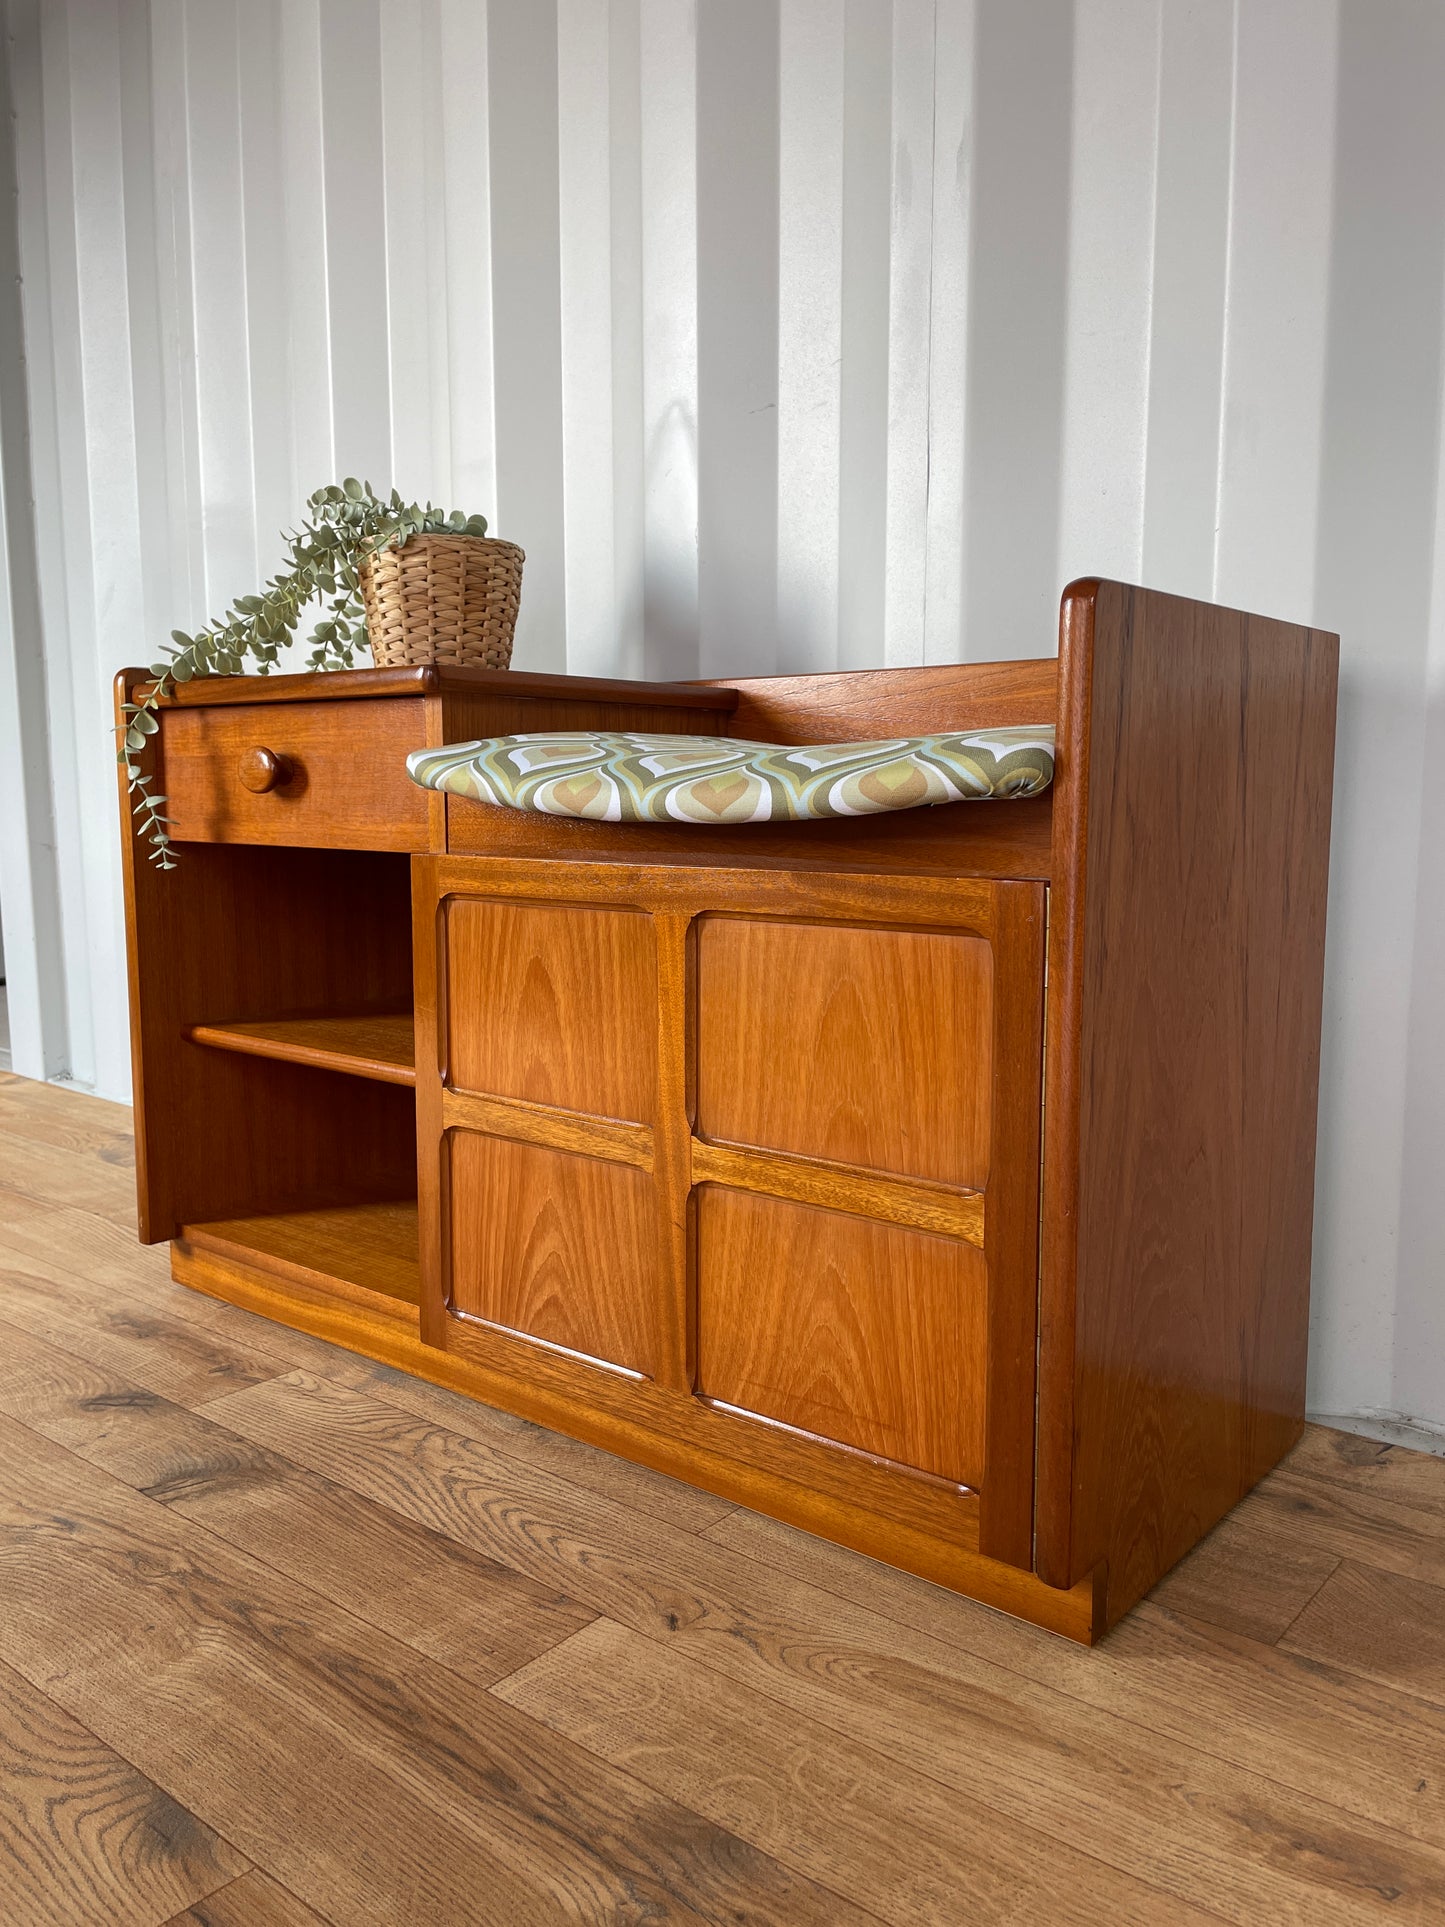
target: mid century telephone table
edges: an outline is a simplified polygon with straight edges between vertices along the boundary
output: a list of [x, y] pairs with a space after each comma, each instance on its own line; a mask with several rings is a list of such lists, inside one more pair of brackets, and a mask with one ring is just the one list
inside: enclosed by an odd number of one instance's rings
[[[141, 1238], [169, 1242], [178, 1280], [653, 1466], [1087, 1642], [1101, 1635], [1282, 1456], [1302, 1428], [1337, 650], [1334, 636], [1107, 582], [1081, 581], [1063, 595], [1058, 658], [688, 685], [423, 669], [198, 681], [179, 687], [152, 742], [181, 860], [161, 874], [125, 832]], [[561, 821], [422, 790], [407, 777], [407, 752], [483, 736], [601, 728], [824, 743], [1001, 725], [1057, 728], [1057, 778], [1043, 795], [809, 823], [706, 827]]]

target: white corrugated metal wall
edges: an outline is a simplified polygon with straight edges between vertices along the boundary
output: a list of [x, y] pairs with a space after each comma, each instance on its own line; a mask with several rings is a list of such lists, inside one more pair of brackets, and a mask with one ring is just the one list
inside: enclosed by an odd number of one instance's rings
[[1445, 1219], [1440, 1196], [1445, 1048], [1441, 1003], [1445, 541], [1439, 536], [1445, 216], [1445, 11], [1430, 0], [125, 0], [121, 0], [9, 0], [35, 541], [15, 495], [26, 422], [5, 376], [11, 688], [32, 673], [40, 625], [46, 693], [19, 691], [27, 748], [0, 852], [6, 930], [60, 923], [63, 967], [15, 977], [17, 1061], [122, 1094], [127, 1075], [106, 678], [254, 583], [310, 487], [347, 471], [486, 514], [529, 552], [519, 664], [632, 674], [747, 672], [1051, 652], [1058, 589], [1071, 574], [1100, 571], [1339, 627], [1346, 639], [1318, 1222], [1315, 1404], [1332, 1411], [1401, 1409], [1445, 1423]]

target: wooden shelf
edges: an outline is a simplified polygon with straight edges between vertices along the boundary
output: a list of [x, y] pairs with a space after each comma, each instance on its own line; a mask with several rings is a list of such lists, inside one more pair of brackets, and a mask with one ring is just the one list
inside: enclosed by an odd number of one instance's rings
[[409, 1011], [401, 1012], [283, 1018], [233, 1023], [193, 1025], [184, 1033], [191, 1042], [234, 1052], [333, 1070], [378, 1081], [415, 1087], [413, 1014]]
[[420, 1296], [417, 1204], [412, 1199], [326, 1207], [183, 1226], [180, 1238], [193, 1249], [234, 1259], [315, 1294], [346, 1298], [414, 1320]]

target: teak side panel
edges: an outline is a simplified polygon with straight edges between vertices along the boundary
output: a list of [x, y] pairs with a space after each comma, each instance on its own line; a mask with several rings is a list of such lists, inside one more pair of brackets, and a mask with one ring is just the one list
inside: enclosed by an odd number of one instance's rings
[[971, 934], [765, 921], [738, 916], [708, 916], [697, 925], [697, 1131], [704, 1139], [813, 1157], [978, 1190], [987, 1180], [992, 1093], [992, 974], [990, 945]]
[[448, 1134], [452, 1302], [455, 1311], [594, 1359], [649, 1375], [656, 1368], [658, 1315], [657, 1248], [651, 1178], [630, 1166], [456, 1130]]
[[1073, 846], [1058, 851], [1051, 940], [1038, 1570], [1058, 1585], [1108, 1561], [1108, 1619], [1114, 1621], [1285, 1453], [1302, 1426], [1338, 639], [1324, 633], [1110, 583], [1084, 583], [1065, 594], [1057, 829]]
[[977, 1486], [983, 1477], [986, 1293], [984, 1256], [970, 1244], [812, 1207], [706, 1185], [699, 1189], [697, 1209], [698, 1388], [701, 1395], [961, 1484]]
[[655, 1107], [657, 965], [651, 918], [634, 909], [586, 904], [523, 903], [478, 897], [455, 899], [447, 910], [448, 1083], [458, 1089], [639, 1122], [651, 1121]]

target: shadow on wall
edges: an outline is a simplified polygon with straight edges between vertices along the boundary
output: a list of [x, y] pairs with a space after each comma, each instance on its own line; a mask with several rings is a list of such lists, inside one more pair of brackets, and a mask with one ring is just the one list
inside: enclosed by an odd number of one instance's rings
[[[1441, 714], [1445, 609], [1430, 606], [1445, 584], [1445, 547], [1437, 533], [1445, 308], [1445, 8], [1341, 8], [1332, 261], [1320, 462], [1315, 609], [1342, 638], [1326, 1007], [1322, 1066], [1310, 1405], [1315, 1411], [1399, 1411], [1445, 1426], [1445, 1195], [1439, 1179], [1445, 1124], [1445, 1010], [1438, 989], [1445, 946], [1445, 894], [1440, 853], [1445, 847], [1445, 721]], [[1436, 630], [1435, 690], [1426, 713], [1432, 612]], [[1377, 1307], [1393, 1291], [1394, 1325]]]

